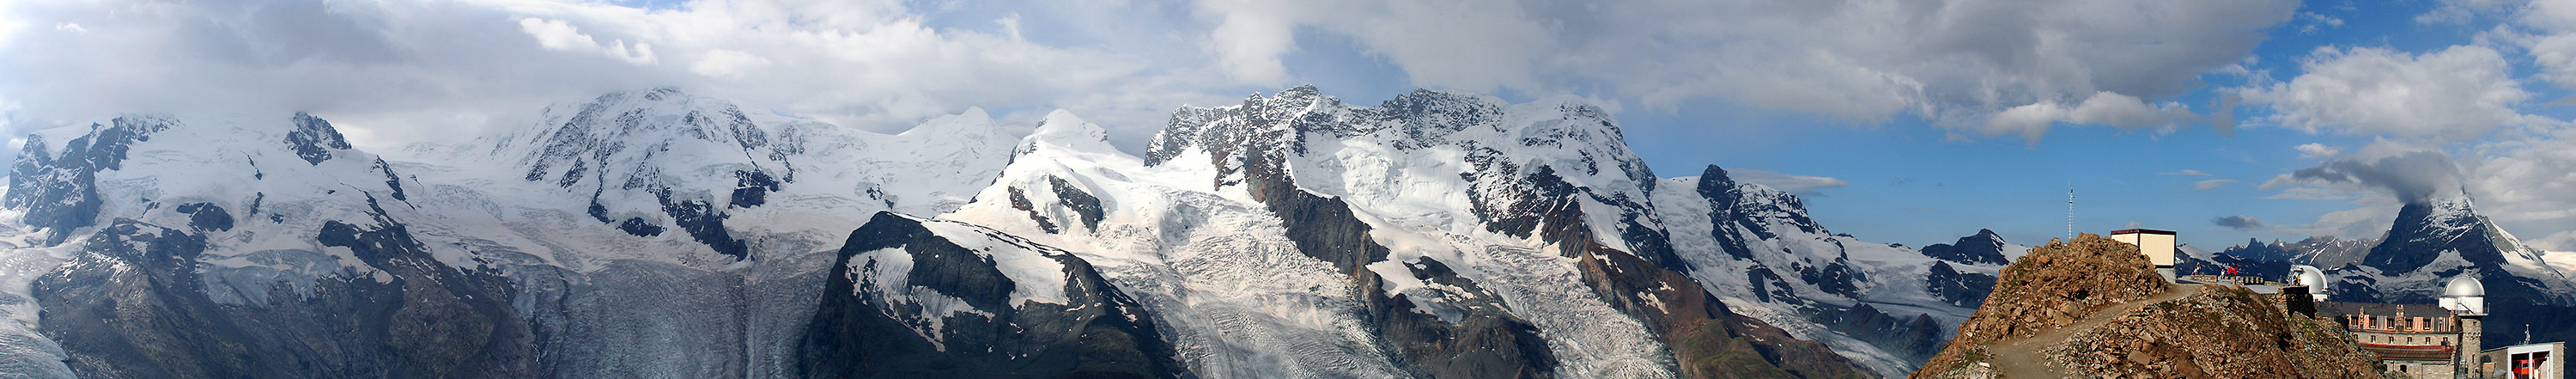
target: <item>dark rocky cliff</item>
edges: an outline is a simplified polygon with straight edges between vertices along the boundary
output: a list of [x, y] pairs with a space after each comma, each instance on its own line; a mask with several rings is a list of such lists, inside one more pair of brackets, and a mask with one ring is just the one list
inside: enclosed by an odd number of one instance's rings
[[[1143, 307], [1110, 285], [1088, 263], [1068, 253], [1002, 236], [946, 236], [922, 225], [934, 222], [882, 211], [850, 236], [830, 274], [821, 304], [799, 347], [798, 377], [829, 378], [1176, 378], [1189, 377]], [[1062, 265], [1064, 305], [1026, 299], [1014, 305], [1013, 292], [1019, 287], [1057, 284], [1013, 282], [996, 264], [992, 254], [1033, 253]], [[872, 289], [882, 280], [902, 280], [900, 286], [924, 289], [962, 302], [976, 313], [928, 312], [929, 319], [918, 318], [929, 304], [897, 300]], [[951, 238], [994, 238], [1013, 245], [990, 248], [1026, 250], [1021, 252], [987, 251], [962, 246]], [[897, 278], [879, 277], [853, 269], [853, 263], [867, 269], [878, 265], [911, 266]], [[894, 248], [905, 263], [853, 260], [862, 253]]]

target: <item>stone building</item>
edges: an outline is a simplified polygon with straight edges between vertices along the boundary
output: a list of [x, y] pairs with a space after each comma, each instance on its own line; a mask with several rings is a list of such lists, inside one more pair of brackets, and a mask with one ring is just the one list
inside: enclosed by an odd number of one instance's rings
[[[2481, 322], [2486, 313], [2483, 286], [2472, 277], [2462, 276], [2451, 279], [2437, 304], [2403, 304], [2327, 302], [2316, 304], [2318, 315], [2339, 321], [2362, 350], [2377, 354], [2382, 368], [2387, 371], [2401, 372], [2418, 379], [2443, 379], [2474, 378], [2484, 375], [2485, 367], [2477, 363], [2486, 355], [2479, 345], [2483, 335]], [[2322, 285], [2310, 288], [2323, 294]]]

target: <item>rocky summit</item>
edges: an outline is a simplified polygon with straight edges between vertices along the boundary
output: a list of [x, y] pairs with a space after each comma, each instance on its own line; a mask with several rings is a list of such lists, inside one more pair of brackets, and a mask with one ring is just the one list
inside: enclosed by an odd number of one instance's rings
[[2053, 377], [2156, 378], [2352, 378], [2377, 376], [2367, 355], [2334, 329], [2331, 321], [2290, 312], [2276, 299], [2237, 286], [2172, 284], [2161, 279], [2136, 246], [2085, 233], [2070, 243], [2058, 240], [2037, 248], [2005, 269], [1991, 295], [1948, 345], [1910, 378], [2049, 378]]

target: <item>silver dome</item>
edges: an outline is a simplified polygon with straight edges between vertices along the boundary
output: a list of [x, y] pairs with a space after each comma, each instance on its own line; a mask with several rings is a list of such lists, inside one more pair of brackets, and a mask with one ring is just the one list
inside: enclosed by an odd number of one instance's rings
[[2449, 281], [2442, 297], [2483, 297], [2485, 293], [2483, 286], [2479, 281], [2472, 276], [2465, 275], [2456, 277]]
[[2321, 271], [2315, 267], [2304, 265], [2298, 265], [2293, 267], [2292, 271], [2295, 277], [2295, 284], [2306, 286], [2310, 288], [2311, 293], [2321, 293], [2325, 288], [2326, 283]]

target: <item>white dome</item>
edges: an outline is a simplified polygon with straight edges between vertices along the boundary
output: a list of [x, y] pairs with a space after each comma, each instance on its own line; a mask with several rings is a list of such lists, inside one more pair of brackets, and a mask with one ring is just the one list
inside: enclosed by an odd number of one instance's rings
[[2292, 271], [2295, 277], [2295, 284], [2309, 287], [2311, 293], [2322, 293], [2326, 288], [2326, 283], [2321, 271], [2315, 267], [2303, 265], [2298, 265], [2293, 267]]
[[2472, 276], [2463, 275], [2455, 278], [2449, 281], [2442, 297], [2483, 297], [2485, 294], [2482, 284]]

